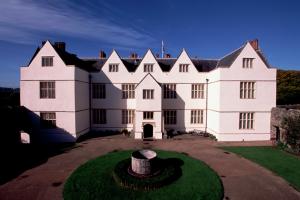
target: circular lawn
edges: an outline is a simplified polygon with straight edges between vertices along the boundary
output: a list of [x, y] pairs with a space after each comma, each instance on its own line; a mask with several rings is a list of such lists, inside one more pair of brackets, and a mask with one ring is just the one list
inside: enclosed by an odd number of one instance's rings
[[186, 199], [200, 199], [219, 200], [223, 198], [223, 189], [222, 184], [217, 174], [209, 167], [201, 161], [192, 158], [182, 153], [157, 150], [158, 158], [167, 160], [172, 159], [180, 160], [180, 168], [181, 172], [179, 177], [174, 181], [159, 188], [147, 191], [143, 190], [135, 190], [120, 186], [115, 180], [113, 175], [115, 167], [120, 161], [130, 158], [133, 151], [128, 151], [112, 152], [105, 155], [89, 161], [78, 168], [73, 172], [66, 182], [64, 187], [63, 194], [64, 199], [104, 199], [115, 200], [138, 199], [153, 199], [157, 200], [164, 199], [181, 199], [179, 200]]

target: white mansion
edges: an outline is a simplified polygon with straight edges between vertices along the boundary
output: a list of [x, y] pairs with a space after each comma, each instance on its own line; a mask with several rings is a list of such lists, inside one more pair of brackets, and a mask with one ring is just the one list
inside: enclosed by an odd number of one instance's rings
[[42, 46], [38, 47], [28, 66], [21, 68], [20, 75], [21, 106], [26, 107], [32, 123], [31, 133], [36, 139], [50, 142], [59, 141], [74, 141], [80, 136], [92, 130], [119, 130], [126, 129], [132, 132], [137, 139], [149, 137], [160, 139], [167, 130], [184, 131], [199, 130], [214, 134], [219, 141], [233, 141], [270, 140], [270, 126], [271, 108], [276, 106], [276, 69], [270, 67], [258, 46], [258, 40], [253, 40], [244, 44], [243, 46], [219, 59], [211, 60], [207, 59], [191, 58], [184, 49], [176, 59], [167, 54], [162, 58], [148, 50], [142, 58], [133, 53], [129, 58], [121, 58], [115, 50], [107, 57], [102, 50], [98, 58], [88, 59], [79, 58], [65, 50], [65, 43], [59, 41], [52, 45], [49, 41], [43, 42]]

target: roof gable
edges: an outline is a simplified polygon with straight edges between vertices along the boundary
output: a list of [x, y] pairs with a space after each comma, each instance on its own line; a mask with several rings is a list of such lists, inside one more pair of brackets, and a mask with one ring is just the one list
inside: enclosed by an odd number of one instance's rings
[[243, 46], [237, 49], [221, 58], [217, 64], [217, 67], [222, 67], [220, 68], [224, 67], [227, 68], [225, 67], [230, 67], [236, 59], [240, 54], [244, 48], [245, 46], [244, 44]]
[[141, 83], [147, 79], [151, 78], [149, 79], [151, 79], [161, 87], [161, 84], [150, 74], [152, 73], [147, 73], [139, 82], [136, 86], [135, 88], [136, 88], [141, 85]]
[[[184, 48], [181, 53], [178, 57], [176, 61], [173, 65], [173, 66], [170, 71], [172, 71], [177, 70], [175, 71], [179, 72], [179, 65], [182, 64], [188, 64], [193, 67], [189, 68], [189, 72], [197, 71], [197, 70], [188, 54]], [[175, 68], [177, 69], [174, 69]]]

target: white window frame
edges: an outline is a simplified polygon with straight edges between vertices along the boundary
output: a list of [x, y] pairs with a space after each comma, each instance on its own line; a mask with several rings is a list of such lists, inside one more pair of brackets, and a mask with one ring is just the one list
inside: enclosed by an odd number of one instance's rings
[[176, 84], [163, 84], [163, 89], [164, 99], [176, 99], [177, 97], [176, 88]]
[[253, 62], [254, 58], [243, 58], [243, 68], [253, 68]]
[[135, 84], [122, 84], [122, 99], [134, 99], [135, 97]]
[[92, 120], [93, 124], [106, 124], [107, 122], [107, 110], [103, 109], [92, 109]]
[[144, 89], [143, 92], [143, 99], [154, 99], [154, 89]]
[[150, 63], [145, 63], [144, 66], [144, 72], [148, 73], [153, 72], [153, 68], [154, 64]]
[[173, 125], [177, 124], [177, 111], [175, 110], [164, 110], [164, 124], [167, 125]]
[[203, 112], [204, 114], [203, 110], [199, 109], [195, 109], [197, 110], [191, 110], [191, 124], [203, 124]]
[[250, 129], [254, 129], [254, 119], [255, 115], [254, 114], [256, 113], [252, 112], [240, 112], [239, 115], [239, 129], [241, 130], [245, 129], [249, 130]]
[[44, 67], [53, 67], [54, 56], [42, 56], [41, 59], [41, 66]]
[[144, 111], [143, 114], [143, 119], [146, 120], [153, 120], [154, 118], [154, 112], [152, 111]]
[[188, 72], [188, 70], [189, 64], [179, 64], [179, 72]]
[[46, 129], [52, 129], [56, 128], [56, 113], [54, 112], [40, 112], [40, 122], [41, 128]]
[[109, 72], [118, 72], [119, 66], [119, 64], [115, 63], [111, 63], [113, 64], [109, 64]]
[[40, 81], [40, 99], [54, 99], [56, 98], [55, 89], [56, 91], [55, 85], [55, 81]]
[[134, 116], [134, 110], [132, 109], [126, 109], [128, 110], [123, 109], [122, 112], [122, 124], [133, 124]]
[[106, 97], [106, 85], [101, 83], [92, 83], [92, 98], [95, 99], [105, 99]]
[[191, 87], [191, 98], [194, 99], [204, 99], [204, 84], [202, 83], [197, 84], [199, 83], [195, 84], [192, 84]]
[[255, 99], [255, 94], [256, 88], [255, 90], [256, 85], [256, 82], [254, 81], [241, 81], [240, 84], [240, 99]]

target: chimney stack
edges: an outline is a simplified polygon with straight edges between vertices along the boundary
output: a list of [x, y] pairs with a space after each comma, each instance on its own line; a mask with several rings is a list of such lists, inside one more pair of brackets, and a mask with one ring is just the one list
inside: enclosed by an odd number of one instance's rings
[[54, 46], [58, 49], [59, 49], [63, 51], [65, 51], [66, 46], [65, 42], [55, 42]]
[[259, 50], [258, 39], [253, 39], [255, 40], [249, 41], [250, 44], [256, 51]]
[[164, 58], [171, 58], [171, 54], [168, 53], [164, 55]]
[[138, 58], [138, 57], [137, 53], [131, 53], [130, 58], [134, 58], [134, 59]]
[[106, 54], [102, 49], [99, 54], [99, 57], [102, 58], [106, 58]]
[[159, 58], [160, 55], [157, 53], [156, 52], [156, 56], [155, 54], [156, 58]]

